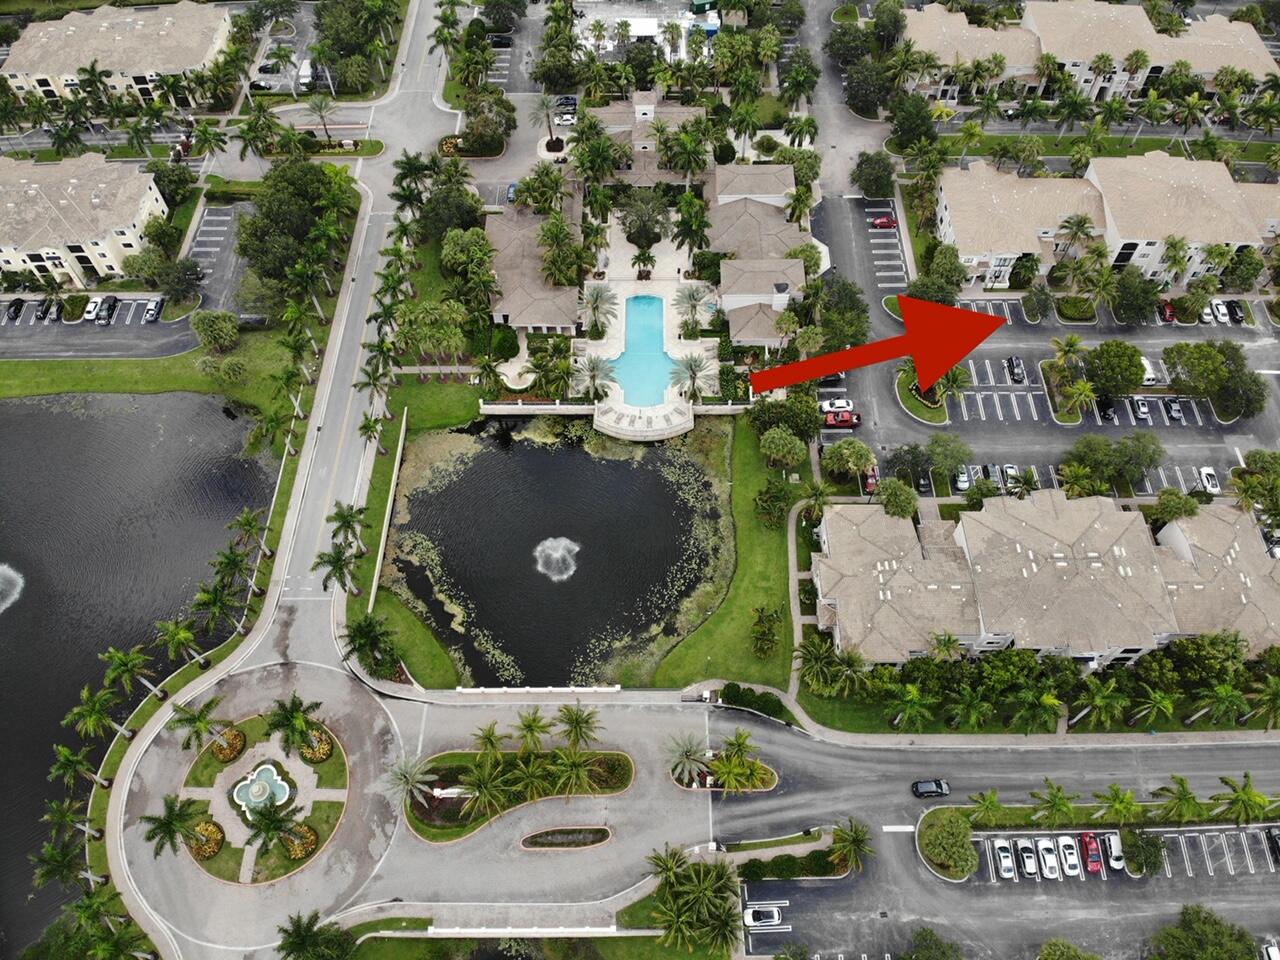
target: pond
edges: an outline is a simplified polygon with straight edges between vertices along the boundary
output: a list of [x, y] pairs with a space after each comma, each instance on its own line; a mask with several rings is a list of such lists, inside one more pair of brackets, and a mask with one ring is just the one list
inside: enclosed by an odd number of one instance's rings
[[[699, 519], [711, 485], [696, 464], [656, 446], [637, 459], [605, 459], [578, 447], [480, 437], [461, 468], [407, 495], [408, 517], [396, 515], [397, 564], [410, 591], [429, 609], [438, 637], [459, 649], [476, 685], [554, 685], [595, 682], [604, 660], [646, 646], [645, 631], [669, 618], [700, 579], [709, 547]], [[425, 480], [402, 474], [402, 490]]]
[[[101, 685], [104, 667], [97, 655], [108, 647], [151, 643], [153, 620], [172, 616], [190, 599], [198, 579], [209, 576], [207, 562], [227, 541], [226, 523], [246, 505], [267, 506], [276, 475], [272, 467], [240, 456], [250, 423], [225, 416], [220, 399], [190, 393], [140, 397], [93, 396], [0, 402], [0, 435], [5, 441], [0, 463], [0, 649], [5, 661], [0, 676], [0, 754], [5, 757], [6, 789], [0, 797], [0, 956], [13, 957], [55, 917], [62, 895], [48, 887], [29, 901], [31, 869], [27, 859], [47, 834], [39, 820], [44, 800], [61, 797], [63, 788], [45, 781], [55, 742], [79, 749], [79, 736], [58, 724], [84, 685]], [[129, 709], [123, 703], [116, 716], [122, 720]], [[168, 673], [164, 662], [155, 663], [158, 673]]]

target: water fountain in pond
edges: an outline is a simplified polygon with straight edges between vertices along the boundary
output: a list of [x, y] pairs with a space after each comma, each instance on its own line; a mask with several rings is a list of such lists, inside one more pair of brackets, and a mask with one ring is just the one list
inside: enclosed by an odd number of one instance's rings
[[24, 584], [24, 579], [18, 572], [8, 565], [0, 563], [0, 613], [16, 602], [22, 592]]
[[576, 556], [580, 549], [580, 544], [563, 537], [546, 538], [536, 545], [534, 552], [537, 570], [554, 582], [562, 582], [573, 576], [577, 569]]

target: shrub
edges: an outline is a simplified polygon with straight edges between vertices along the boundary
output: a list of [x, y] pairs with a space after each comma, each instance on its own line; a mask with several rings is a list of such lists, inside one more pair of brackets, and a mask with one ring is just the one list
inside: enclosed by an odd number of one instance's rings
[[72, 294], [64, 298], [64, 316], [67, 320], [71, 321], [80, 320], [83, 316], [84, 310], [88, 302], [88, 296], [84, 294]]
[[926, 858], [943, 872], [954, 877], [966, 877], [978, 869], [978, 855], [972, 843], [972, 830], [969, 821], [957, 810], [947, 809], [933, 816], [924, 823], [919, 835], [920, 850]]
[[210, 750], [215, 759], [224, 764], [229, 763], [238, 758], [243, 751], [246, 744], [246, 738], [243, 732], [238, 728], [233, 727], [223, 731], [222, 737], [226, 742], [225, 748], [216, 738], [212, 742]]
[[764, 134], [758, 138], [754, 143], [755, 149], [761, 154], [767, 157], [772, 155], [778, 150], [781, 145], [776, 138], [768, 134]]
[[817, 601], [817, 588], [812, 580], [802, 580], [799, 585], [798, 589], [800, 602], [803, 606], [810, 607], [815, 606]]
[[781, 854], [768, 860], [752, 859], [741, 865], [737, 870], [741, 879], [748, 882], [756, 882], [767, 878], [784, 879], [793, 879], [799, 877], [827, 877], [836, 875], [838, 868], [830, 861], [827, 849], [818, 848], [801, 857], [788, 853]]
[[744, 687], [734, 682], [729, 682], [720, 691], [721, 702], [731, 706], [737, 706], [751, 709], [768, 716], [788, 722], [792, 721], [792, 715], [777, 695], [769, 691], [759, 691], [749, 687]]
[[295, 861], [304, 859], [313, 853], [318, 845], [318, 835], [312, 827], [304, 823], [296, 827], [296, 837], [285, 836], [284, 841], [288, 859]]
[[718, 352], [718, 360], [731, 363], [734, 359], [734, 350], [732, 342], [728, 334], [724, 332], [719, 339]]
[[1057, 310], [1063, 320], [1074, 322], [1092, 322], [1096, 317], [1094, 308], [1087, 298], [1071, 295], [1057, 298]]
[[514, 358], [519, 353], [519, 345], [516, 331], [511, 327], [504, 325], [495, 325], [492, 331], [489, 349], [489, 355], [494, 361], [501, 362]]
[[205, 861], [211, 859], [219, 853], [225, 840], [224, 830], [213, 820], [207, 820], [199, 823], [195, 826], [194, 831], [199, 839], [188, 843], [189, 850], [196, 861]]
[[239, 325], [237, 316], [231, 312], [199, 310], [191, 316], [190, 326], [203, 347], [221, 352], [225, 352], [235, 347], [239, 338]]
[[694, 252], [692, 259], [693, 272], [696, 278], [718, 286], [720, 282], [720, 266], [723, 259], [731, 258], [732, 254], [706, 250]]
[[713, 156], [716, 163], [722, 165], [730, 164], [736, 159], [737, 153], [736, 149], [733, 144], [727, 141], [722, 141], [716, 145], [713, 151]]
[[312, 734], [314, 746], [303, 745], [299, 749], [299, 753], [303, 760], [312, 764], [320, 764], [333, 755], [333, 742], [331, 736], [325, 731], [313, 729]]

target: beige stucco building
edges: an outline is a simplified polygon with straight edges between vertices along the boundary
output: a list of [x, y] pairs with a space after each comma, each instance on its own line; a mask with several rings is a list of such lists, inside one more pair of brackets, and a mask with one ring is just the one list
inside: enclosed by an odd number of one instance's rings
[[151, 176], [135, 164], [109, 162], [100, 153], [88, 153], [51, 165], [0, 157], [0, 268], [6, 271], [30, 270], [41, 275], [53, 275], [76, 287], [86, 287], [98, 280], [122, 276], [124, 258], [140, 251], [144, 244], [141, 233], [151, 216], [165, 217], [169, 211]]
[[86, 12], [70, 12], [59, 20], [30, 23], [12, 46], [2, 68], [11, 88], [21, 94], [38, 93], [50, 99], [69, 96], [80, 90], [79, 69], [96, 62], [98, 69], [112, 72], [104, 83], [117, 96], [135, 92], [144, 102], [155, 98], [154, 81], [160, 76], [184, 74], [208, 68], [229, 42], [231, 13], [224, 6], [181, 0], [177, 3], [148, 8], [134, 8], [105, 5]]

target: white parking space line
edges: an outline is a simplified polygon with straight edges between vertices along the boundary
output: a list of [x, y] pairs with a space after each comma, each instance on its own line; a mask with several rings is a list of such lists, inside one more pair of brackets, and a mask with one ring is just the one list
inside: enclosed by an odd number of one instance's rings
[[1234, 864], [1228, 840], [1231, 835], [1226, 833], [1216, 835], [1218, 841], [1222, 844], [1225, 861], [1229, 874], [1235, 876]]
[[1200, 840], [1202, 851], [1208, 872], [1210, 877], [1214, 876], [1213, 864], [1209, 852], [1208, 835], [1201, 836], [1193, 834], [1191, 836], [1197, 836]]
[[1054, 489], [1058, 489], [1059, 485], [1056, 468], [1050, 463], [1048, 473], [1051, 484]]
[[1137, 426], [1137, 421], [1130, 400], [1126, 398], [1123, 406], [1129, 418], [1130, 426]]
[[1181, 492], [1185, 494], [1188, 489], [1180, 468], [1178, 465], [1174, 465], [1174, 470], [1176, 475], [1178, 487], [1180, 488]]
[[1004, 417], [1002, 407], [1000, 401], [1000, 394], [997, 392], [991, 392], [992, 400], [995, 407], [996, 416], [999, 421], [1003, 422], [1005, 418]]
[[1163, 465], [1157, 467], [1157, 471], [1160, 479], [1160, 484], [1162, 488], [1169, 486], [1168, 480]]
[[1167, 847], [1162, 847], [1162, 859], [1166, 878], [1171, 878], [1172, 874]]
[[1191, 867], [1191, 863], [1185, 835], [1179, 834], [1178, 839], [1182, 849], [1185, 870], [1188, 877], [1193, 876], [1193, 872]]
[[1164, 426], [1168, 427], [1170, 424], [1165, 407], [1165, 404], [1161, 401], [1158, 400], [1154, 402], [1155, 408], [1159, 410]]
[[1019, 421], [1021, 420], [1021, 416], [1018, 403], [1019, 394], [1015, 393], [1011, 393], [1009, 397], [1012, 408], [1012, 410], [1015, 420]]
[[996, 379], [994, 375], [990, 360], [984, 360], [984, 362], [987, 378], [986, 382], [993, 385], [996, 384]]
[[1251, 874], [1255, 873], [1255, 869], [1252, 857], [1249, 850], [1249, 845], [1247, 835], [1242, 830], [1239, 834], [1244, 855], [1245, 862], [1249, 873]]
[[959, 396], [961, 408], [961, 412], [963, 420], [967, 421], [969, 417], [968, 411], [965, 399], [965, 394], [961, 393]]
[[1203, 421], [1200, 411], [1196, 402], [1194, 399], [1187, 399], [1187, 403], [1195, 416], [1197, 425], [1202, 427]]
[[1044, 395], [1037, 393], [1030, 393], [1027, 396], [1031, 419], [1038, 422], [1039, 418], [1037, 408], [1036, 398]]
[[1266, 858], [1269, 872], [1274, 873], [1276, 872], [1276, 866], [1271, 853], [1270, 846], [1265, 837], [1266, 836], [1261, 837], [1263, 850]]
[[981, 418], [984, 422], [986, 418], [983, 402], [983, 394], [979, 393], [974, 395], [977, 403], [980, 420]]
[[980, 382], [978, 378], [977, 369], [973, 359], [969, 359], [968, 363], [970, 368], [971, 382], [976, 385]]

